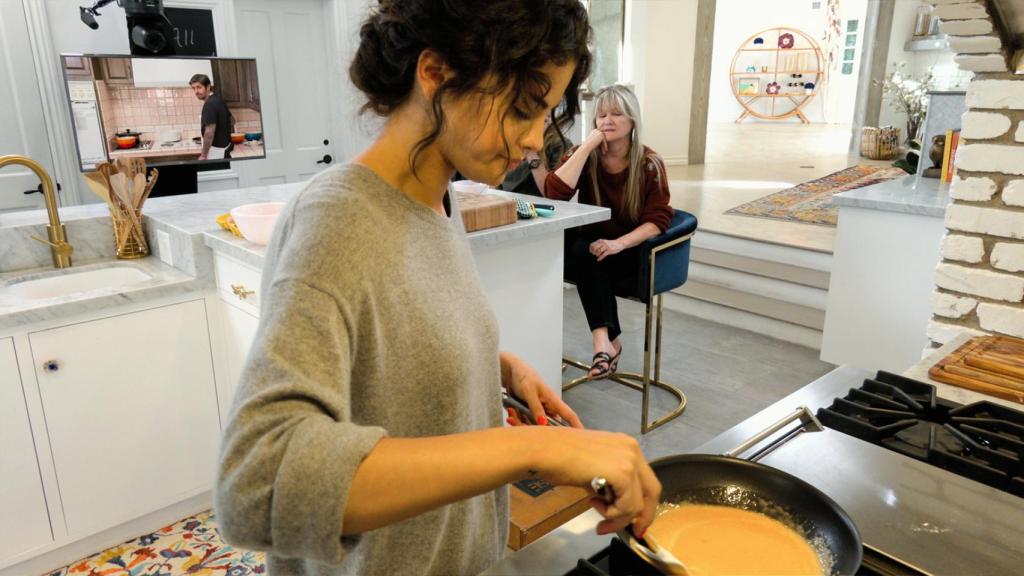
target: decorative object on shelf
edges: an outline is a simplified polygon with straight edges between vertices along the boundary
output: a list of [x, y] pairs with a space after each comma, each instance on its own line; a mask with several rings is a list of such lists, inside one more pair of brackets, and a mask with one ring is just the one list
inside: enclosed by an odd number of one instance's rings
[[[823, 54], [815, 40], [802, 31], [787, 27], [777, 27], [762, 31], [749, 37], [736, 52], [730, 68], [731, 83], [734, 96], [743, 109], [736, 122], [741, 123], [749, 116], [766, 120], [779, 120], [796, 116], [805, 124], [811, 123], [802, 110], [825, 85], [826, 76]], [[752, 68], [764, 74], [756, 84], [758, 89], [751, 93], [750, 88], [753, 84], [747, 81]], [[752, 47], [757, 39], [763, 40], [757, 47]], [[786, 83], [787, 77], [795, 81]], [[782, 48], [783, 43], [790, 47]]]
[[925, 5], [923, 5], [918, 7], [913, 34], [916, 37], [925, 36], [929, 34], [931, 29], [932, 13], [932, 7]]
[[143, 203], [148, 197], [157, 181], [158, 173], [157, 169], [152, 169], [148, 178], [145, 160], [140, 157], [115, 158], [114, 164], [104, 163], [97, 165], [97, 171], [85, 174], [85, 179], [91, 190], [98, 196], [106, 201], [110, 212], [115, 243], [116, 257], [123, 259], [137, 259], [150, 254], [143, 227], [141, 211]]
[[916, 140], [927, 114], [929, 100], [928, 93], [932, 87], [933, 75], [931, 67], [923, 76], [918, 78], [908, 75], [906, 71], [906, 63], [900, 62], [895, 64], [894, 69], [886, 75], [884, 81], [879, 84], [876, 80], [876, 85], [881, 84], [883, 89], [883, 97], [887, 99], [893, 109], [907, 115], [907, 143]]
[[888, 160], [895, 159], [899, 152], [901, 128], [886, 126], [884, 127], [863, 127], [861, 134], [861, 156], [874, 160]]
[[798, 186], [777, 192], [728, 210], [724, 214], [747, 216], [826, 226], [836, 226], [838, 215], [838, 208], [832, 201], [833, 194], [870, 185], [907, 175], [905, 171], [894, 167], [871, 165], [857, 165], [815, 180], [803, 183]]
[[753, 44], [756, 46], [763, 46], [764, 44], [764, 39], [760, 37], [758, 37], [753, 40]]
[[922, 177], [929, 178], [939, 178], [942, 173], [942, 167], [945, 149], [946, 139], [946, 134], [937, 134], [932, 139], [931, 145], [929, 149], [929, 158], [933, 165], [922, 172]]
[[749, 78], [739, 78], [737, 81], [737, 92], [742, 95], [755, 95], [759, 93], [759, 79], [754, 77]]
[[752, 65], [746, 67], [746, 72], [751, 73], [756, 73], [757, 71], [757, 67]]
[[960, 129], [950, 129], [946, 131], [944, 151], [943, 152], [943, 160], [940, 177], [941, 182], [946, 183], [951, 183], [956, 173], [956, 155], [960, 142]]

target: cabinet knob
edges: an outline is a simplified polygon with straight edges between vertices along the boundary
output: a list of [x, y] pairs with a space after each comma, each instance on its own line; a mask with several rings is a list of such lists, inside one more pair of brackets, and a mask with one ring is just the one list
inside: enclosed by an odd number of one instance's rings
[[231, 285], [232, 292], [242, 300], [246, 300], [248, 296], [256, 294], [254, 290], [246, 290], [245, 285], [235, 284]]
[[60, 363], [56, 360], [48, 360], [43, 363], [43, 368], [44, 372], [57, 372], [60, 368]]

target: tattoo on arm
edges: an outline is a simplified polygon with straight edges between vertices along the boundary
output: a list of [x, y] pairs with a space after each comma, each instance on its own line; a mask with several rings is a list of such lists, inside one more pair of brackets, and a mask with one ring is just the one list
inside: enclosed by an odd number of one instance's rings
[[202, 142], [202, 150], [201, 154], [206, 156], [211, 146], [216, 130], [216, 125], [211, 124], [204, 127]]

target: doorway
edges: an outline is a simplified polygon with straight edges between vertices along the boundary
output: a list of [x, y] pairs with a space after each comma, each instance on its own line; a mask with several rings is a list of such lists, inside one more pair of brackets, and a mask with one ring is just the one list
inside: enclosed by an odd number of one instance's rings
[[[0, 154], [17, 154], [27, 156], [41, 163], [51, 175], [56, 176], [49, 145], [47, 131], [38, 128], [45, 126], [42, 100], [32, 59], [25, 57], [13, 47], [29, 46], [28, 27], [24, 6], [21, 2], [0, 2], [0, 77], [11, 81], [0, 82], [0, 101], [13, 104], [0, 108]], [[0, 173], [0, 213], [19, 210], [40, 209], [44, 206], [42, 193], [31, 192], [40, 184], [38, 178], [30, 171], [19, 166], [10, 166]]]
[[243, 185], [266, 185], [305, 181], [334, 162], [331, 128], [331, 111], [328, 94], [328, 75], [334, 69], [327, 66], [326, 57], [329, 51], [325, 40], [327, 19], [325, 0], [290, 0], [286, 2], [271, 0], [248, 0], [235, 3], [235, 17], [238, 53], [257, 58], [262, 104], [266, 160], [239, 165]]

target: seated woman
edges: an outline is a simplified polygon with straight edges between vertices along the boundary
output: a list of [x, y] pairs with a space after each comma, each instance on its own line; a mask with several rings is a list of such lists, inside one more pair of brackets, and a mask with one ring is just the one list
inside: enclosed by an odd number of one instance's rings
[[579, 190], [579, 202], [611, 208], [611, 219], [579, 229], [575, 234], [566, 237], [566, 266], [575, 272], [578, 291], [592, 333], [594, 355], [588, 377], [593, 380], [608, 377], [616, 371], [622, 350], [616, 300], [613, 288], [615, 280], [637, 276], [641, 263], [638, 247], [646, 240], [664, 232], [670, 223], [673, 215], [664, 163], [658, 154], [641, 143], [642, 125], [637, 98], [628, 87], [616, 84], [598, 90], [594, 101], [596, 109], [595, 128], [581, 145], [570, 150], [560, 167], [545, 179], [545, 196], [567, 201]]
[[525, 154], [523, 161], [507, 173], [500, 187], [503, 190], [536, 196], [542, 196], [541, 190], [543, 189], [545, 180], [550, 170], [559, 163], [566, 150], [572, 144], [561, 132], [556, 125], [552, 123], [550, 115], [546, 115], [544, 121], [544, 147], [541, 153], [530, 151]]

